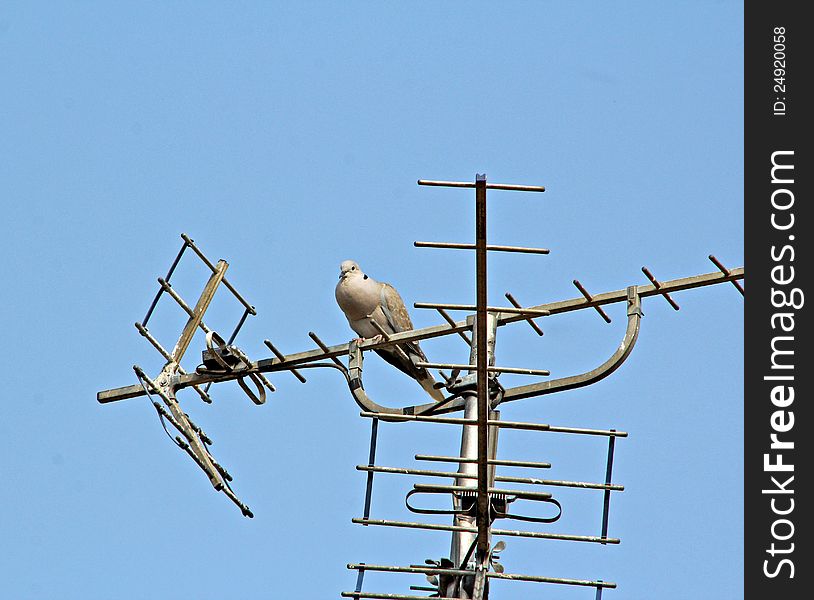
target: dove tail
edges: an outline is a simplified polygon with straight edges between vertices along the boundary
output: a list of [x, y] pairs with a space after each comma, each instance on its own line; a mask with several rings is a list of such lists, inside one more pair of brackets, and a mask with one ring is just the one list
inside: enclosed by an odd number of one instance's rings
[[439, 402], [445, 399], [445, 397], [441, 389], [435, 389], [436, 381], [428, 370], [425, 370], [426, 376], [416, 380], [422, 387], [435, 401]]
[[[415, 379], [422, 387], [434, 400], [439, 401], [444, 400], [445, 396], [441, 390], [435, 388], [436, 381], [428, 370], [424, 368], [417, 367], [411, 362], [405, 361], [398, 355], [387, 349], [375, 349], [374, 351], [387, 362], [406, 374]], [[422, 354], [415, 354], [412, 350], [411, 354], [418, 360], [426, 361], [426, 357]], [[419, 348], [417, 352], [421, 352]]]

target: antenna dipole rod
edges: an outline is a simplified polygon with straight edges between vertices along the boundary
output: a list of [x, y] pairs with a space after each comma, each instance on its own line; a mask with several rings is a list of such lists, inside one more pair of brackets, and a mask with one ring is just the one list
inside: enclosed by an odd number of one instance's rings
[[227, 345], [231, 345], [234, 341], [237, 335], [244, 324], [246, 320], [250, 313], [250, 309], [246, 309], [240, 319], [238, 323], [227, 341]]
[[674, 301], [666, 291], [661, 291], [662, 284], [657, 280], [647, 268], [643, 266], [641, 270], [645, 275], [651, 282], [656, 290], [665, 298], [674, 310], [678, 311], [680, 308], [678, 304]]
[[[529, 317], [530, 318], [525, 319], [532, 328], [539, 336], [545, 335], [541, 328], [535, 323], [533, 319]], [[506, 291], [505, 296], [514, 307], [518, 308], [522, 308], [522, 305], [515, 299], [511, 293], [507, 292]]]
[[[169, 281], [180, 260], [188, 245], [185, 239], [184, 243], [170, 267], [164, 279]], [[150, 306], [142, 322], [145, 328], [163, 292], [163, 289], [159, 289]]]
[[[546, 462], [530, 461], [507, 460], [501, 459], [489, 459], [488, 464], [493, 465], [517, 467], [540, 468], [551, 468], [551, 464]], [[462, 457], [442, 456], [415, 454], [414, 459], [421, 461], [448, 462], [476, 462], [476, 459]]]
[[[159, 277], [157, 280], [163, 291], [167, 292], [190, 317], [193, 317], [193, 310], [164, 278]], [[201, 320], [198, 325], [205, 333], [209, 333], [210, 329]]]
[[[719, 268], [724, 275], [724, 276], [728, 277], [731, 275], [731, 271], [727, 268], [713, 255], [709, 255], [708, 258], [712, 261], [715, 266]], [[745, 296], [744, 289], [739, 282], [735, 280], [731, 280], [731, 282], [741, 294]]]
[[[435, 308], [439, 313], [452, 327], [456, 327], [456, 323], [448, 313], [442, 308]], [[471, 346], [472, 342], [471, 338], [462, 331], [455, 331], [467, 344]]]
[[[329, 347], [313, 332], [308, 332], [309, 337], [317, 344], [324, 353], [328, 354], [330, 351]], [[343, 369], [345, 369], [345, 365], [335, 356], [330, 356], [332, 361]]]
[[[485, 183], [484, 189], [492, 189], [516, 191], [541, 192], [545, 192], [545, 187], [541, 186], [489, 183]], [[430, 180], [418, 180], [416, 184], [424, 186], [446, 187], [469, 188], [477, 188], [477, 182], [457, 182]]]
[[[186, 243], [199, 257], [214, 273], [215, 267], [211, 262], [195, 244], [193, 240], [183, 232], [181, 236]], [[245, 300], [242, 296], [228, 281], [224, 279], [223, 283], [233, 294], [236, 298], [252, 315], [256, 315], [256, 309]]]
[[[282, 361], [285, 360], [285, 356], [273, 345], [271, 341], [266, 339], [264, 343], [274, 355]], [[305, 378], [300, 372], [293, 368], [289, 371], [302, 383], [306, 383], [307, 380]]]
[[[579, 281], [575, 279], [573, 283], [586, 299], [590, 303], [594, 302], [594, 298], [592, 296], [584, 287]], [[607, 323], [611, 323], [611, 318], [606, 314], [602, 308], [595, 304], [593, 307]]]
[[[485, 306], [484, 304], [483, 308], [486, 313], [500, 313], [539, 316], [548, 316], [551, 312], [545, 309], [514, 307], [505, 307]], [[476, 311], [479, 309], [478, 305], [455, 304], [445, 303], [436, 303], [414, 302], [414, 308], [418, 309], [422, 309]]]
[[[378, 331], [384, 340], [384, 341], [389, 342], [390, 340], [390, 335], [372, 316], [369, 320], [370, 324]], [[408, 363], [412, 362], [404, 350], [398, 345], [394, 345], [393, 349], [399, 356], [402, 360]]]
[[[550, 254], [550, 249], [528, 247], [497, 245], [488, 244], [486, 248], [489, 251], [496, 251], [520, 253], [541, 254]], [[421, 248], [459, 249], [472, 250], [476, 249], [474, 244], [446, 242], [434, 242], [414, 241], [414, 246]]]
[[[503, 367], [487, 365], [486, 370], [490, 372], [530, 375], [535, 375], [546, 376], [550, 375], [550, 371], [546, 370], [511, 367]], [[437, 369], [466, 370], [477, 370], [477, 364], [432, 363], [430, 362], [417, 362], [414, 364], [418, 367]]]

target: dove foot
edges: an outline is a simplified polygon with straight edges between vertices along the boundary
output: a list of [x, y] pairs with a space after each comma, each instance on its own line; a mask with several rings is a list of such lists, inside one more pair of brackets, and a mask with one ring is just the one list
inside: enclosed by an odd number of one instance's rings
[[380, 334], [369, 338], [359, 337], [354, 340], [359, 344], [366, 343], [370, 343], [377, 344], [383, 341], [384, 337]]

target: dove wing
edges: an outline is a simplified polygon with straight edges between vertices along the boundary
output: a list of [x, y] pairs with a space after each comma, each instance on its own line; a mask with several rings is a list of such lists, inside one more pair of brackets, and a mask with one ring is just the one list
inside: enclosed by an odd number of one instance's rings
[[[402, 299], [396, 289], [389, 284], [383, 282], [381, 292], [381, 307], [384, 314], [391, 329], [396, 333], [412, 330], [413, 325], [406, 307]], [[408, 343], [404, 345], [422, 361], [427, 362], [426, 357], [417, 343]]]

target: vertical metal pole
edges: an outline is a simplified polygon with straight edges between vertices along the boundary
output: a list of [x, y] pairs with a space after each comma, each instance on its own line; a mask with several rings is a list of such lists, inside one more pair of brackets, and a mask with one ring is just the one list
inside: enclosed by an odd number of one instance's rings
[[478, 427], [478, 491], [477, 504], [478, 508], [477, 519], [478, 534], [477, 547], [477, 562], [480, 566], [485, 562], [489, 547], [488, 531], [489, 527], [488, 466], [488, 417], [490, 409], [489, 402], [487, 371], [489, 356], [487, 337], [487, 280], [486, 175], [476, 174], [476, 240], [476, 307], [477, 393], [478, 407], [477, 411]]
[[[467, 568], [462, 562], [472, 546], [476, 544], [476, 559], [474, 598], [480, 598], [484, 596], [486, 562], [489, 548], [489, 501], [488, 490], [490, 478], [494, 476], [494, 469], [489, 467], [487, 458], [495, 456], [497, 439], [490, 440], [488, 421], [490, 410], [487, 366], [494, 363], [494, 352], [497, 321], [496, 316], [487, 312], [486, 215], [486, 176], [478, 174], [476, 178], [476, 229], [475, 233], [476, 267], [476, 312], [474, 322], [474, 331], [469, 364], [474, 364], [476, 368], [469, 373], [477, 376], [476, 391], [464, 395], [464, 418], [478, 421], [476, 425], [463, 425], [460, 456], [466, 458], [478, 458], [476, 463], [460, 463], [458, 472], [462, 474], [477, 474], [477, 479], [456, 479], [456, 485], [473, 488], [476, 495], [477, 516], [455, 515], [454, 524], [469, 527], [477, 526], [477, 533], [463, 532], [453, 532], [450, 558], [457, 568]], [[457, 590], [446, 590], [447, 595], [462, 598], [469, 598], [469, 592], [459, 586]], [[456, 501], [456, 508], [461, 508], [461, 503]]]

